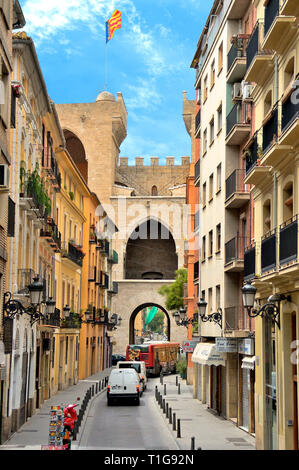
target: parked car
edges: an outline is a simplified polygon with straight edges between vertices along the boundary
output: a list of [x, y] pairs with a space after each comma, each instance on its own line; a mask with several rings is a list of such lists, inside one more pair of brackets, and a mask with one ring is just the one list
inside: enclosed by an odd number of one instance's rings
[[125, 361], [126, 359], [126, 357], [122, 355], [118, 354], [114, 354], [113, 356], [112, 354], [112, 366], [115, 365], [117, 365], [118, 361]]
[[143, 387], [142, 388], [142, 393], [147, 387], [147, 381], [146, 366], [144, 361], [119, 361], [117, 365], [117, 368], [123, 368], [121, 369], [128, 368], [134, 368], [137, 372], [139, 375], [142, 382]]
[[122, 369], [116, 368], [111, 371], [108, 382], [107, 393], [107, 404], [109, 407], [112, 403], [112, 401], [116, 401], [124, 399], [133, 399], [138, 406], [140, 403], [140, 378], [138, 374], [135, 369], [129, 368]]

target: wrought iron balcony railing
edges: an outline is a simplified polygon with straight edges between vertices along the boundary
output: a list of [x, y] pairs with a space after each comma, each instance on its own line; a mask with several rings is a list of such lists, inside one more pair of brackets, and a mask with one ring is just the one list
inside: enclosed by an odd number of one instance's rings
[[245, 153], [246, 159], [246, 176], [251, 171], [253, 167], [255, 167], [257, 162], [258, 156], [258, 146], [257, 135], [256, 133], [251, 144]]
[[270, 119], [264, 124], [263, 129], [263, 154], [266, 153], [269, 148], [277, 141], [278, 133], [278, 106], [276, 105], [272, 111]]
[[225, 264], [227, 264], [235, 260], [244, 260], [244, 255], [245, 247], [246, 247], [249, 240], [249, 238], [248, 237], [244, 237], [236, 236], [225, 244]]
[[82, 251], [82, 248], [69, 241], [70, 242], [64, 242], [62, 245], [62, 257], [65, 257], [69, 259], [75, 263], [79, 266], [82, 267], [83, 261], [83, 259], [85, 255]]
[[298, 260], [298, 214], [287, 221], [280, 225], [279, 255], [279, 260], [280, 266], [284, 265], [291, 262], [291, 261]]
[[[298, 91], [294, 92], [295, 93], [291, 93], [288, 97], [282, 104], [282, 126], [281, 132], [284, 133], [292, 124], [299, 116], [299, 108]], [[296, 78], [298, 81], [298, 76]]]
[[280, 0], [268, 0], [268, 2], [266, 6], [265, 5], [264, 22], [264, 36], [266, 36], [272, 25], [276, 17], [278, 16], [279, 12], [279, 6]]
[[40, 236], [43, 238], [49, 239], [48, 240], [50, 244], [53, 248], [57, 248], [59, 251], [61, 248], [61, 235], [59, 231], [57, 226], [52, 218], [48, 218], [47, 221], [45, 228], [41, 229]]
[[249, 280], [255, 277], [255, 275], [256, 269], [255, 271], [256, 263], [256, 249], [255, 244], [251, 244], [251, 245], [245, 248], [244, 257], [244, 280]]
[[225, 308], [224, 310], [225, 330], [245, 330], [249, 329], [249, 318], [243, 307], [238, 307], [234, 306], [234, 307]]
[[243, 193], [248, 192], [248, 189], [244, 182], [245, 174], [245, 169], [235, 169], [231, 174], [226, 180], [226, 199], [227, 199], [235, 193]]
[[270, 231], [262, 237], [261, 246], [261, 267], [262, 273], [276, 268], [276, 239], [277, 241], [276, 233], [276, 229]]

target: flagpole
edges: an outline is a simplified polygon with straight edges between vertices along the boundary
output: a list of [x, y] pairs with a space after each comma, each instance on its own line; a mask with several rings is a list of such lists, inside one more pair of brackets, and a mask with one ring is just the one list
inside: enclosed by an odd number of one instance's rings
[[106, 41], [105, 60], [105, 83], [104, 90], [107, 91], [108, 74], [108, 47], [107, 49], [108, 44]]

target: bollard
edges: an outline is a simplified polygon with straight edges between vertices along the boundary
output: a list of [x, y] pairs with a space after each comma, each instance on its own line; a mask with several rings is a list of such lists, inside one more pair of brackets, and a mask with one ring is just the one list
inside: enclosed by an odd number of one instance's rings
[[166, 407], [166, 418], [170, 417], [169, 416], [169, 406], [167, 402]]
[[92, 398], [94, 395], [94, 385], [92, 385]]
[[202, 448], [200, 447], [198, 447], [197, 450], [202, 450]]
[[163, 401], [161, 393], [159, 391], [159, 402], [161, 409], [163, 406]]
[[178, 394], [180, 394], [180, 384], [178, 384]]
[[98, 383], [96, 383], [95, 393], [97, 394], [98, 392]]
[[172, 424], [172, 409], [170, 406], [169, 411], [169, 424]]
[[176, 376], [176, 386], [178, 386], [178, 376]]
[[173, 413], [173, 430], [176, 431], [176, 413]]
[[165, 399], [163, 399], [163, 411], [164, 415], [166, 411], [166, 406]]
[[168, 394], [166, 392], [166, 384], [164, 384], [164, 395]]
[[177, 419], [177, 438], [181, 438], [181, 428], [180, 419]]
[[155, 390], [155, 397], [157, 401], [158, 393], [158, 388], [156, 385]]
[[163, 386], [163, 373], [161, 370], [160, 377], [160, 382]]
[[191, 450], [195, 450], [195, 437], [191, 437]]
[[101, 391], [101, 383], [100, 379], [98, 383], [99, 391]]

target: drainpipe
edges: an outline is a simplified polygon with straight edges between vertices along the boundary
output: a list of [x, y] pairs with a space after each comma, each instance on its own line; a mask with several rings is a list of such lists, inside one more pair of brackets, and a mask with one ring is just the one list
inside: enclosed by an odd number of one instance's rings
[[[273, 227], [276, 228], [277, 226], [277, 173], [278, 172], [274, 171], [273, 178]], [[278, 100], [278, 86], [279, 88], [278, 79], [278, 58], [276, 55], [275, 60], [275, 73], [274, 94], [274, 103], [276, 104]]]

